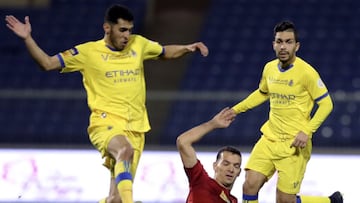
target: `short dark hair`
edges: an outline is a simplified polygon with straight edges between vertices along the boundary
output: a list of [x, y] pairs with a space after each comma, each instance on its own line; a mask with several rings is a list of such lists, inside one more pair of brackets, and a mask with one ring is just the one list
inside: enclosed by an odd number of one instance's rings
[[110, 6], [106, 11], [104, 20], [109, 23], [116, 24], [118, 21], [118, 19], [122, 19], [128, 21], [133, 22], [134, 18], [134, 17], [131, 11], [126, 7], [122, 5], [115, 4], [115, 5]]
[[290, 31], [294, 33], [295, 39], [297, 43], [298, 41], [298, 36], [296, 28], [293, 22], [289, 21], [281, 21], [283, 22], [279, 22], [274, 28], [274, 36], [275, 36], [277, 32]]
[[236, 147], [230, 146], [225, 146], [223, 147], [222, 147], [218, 150], [216, 158], [216, 160], [217, 162], [220, 158], [222, 153], [226, 151], [228, 152], [232, 152], [231, 153], [239, 155], [241, 158], [242, 156], [240, 150], [239, 151]]

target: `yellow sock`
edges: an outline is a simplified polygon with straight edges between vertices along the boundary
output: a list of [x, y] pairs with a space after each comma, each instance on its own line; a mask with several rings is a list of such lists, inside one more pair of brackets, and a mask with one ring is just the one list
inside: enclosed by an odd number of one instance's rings
[[104, 198], [100, 200], [99, 203], [106, 203], [106, 198]]
[[329, 197], [321, 196], [305, 196], [301, 195], [300, 197], [301, 201], [301, 203], [330, 203], [330, 199]]
[[123, 161], [119, 163], [116, 163], [115, 168], [115, 179], [120, 197], [122, 201], [122, 203], [133, 203], [132, 190], [132, 176], [130, 172], [130, 163], [127, 161]]
[[242, 203], [258, 203], [258, 200], [242, 200]]

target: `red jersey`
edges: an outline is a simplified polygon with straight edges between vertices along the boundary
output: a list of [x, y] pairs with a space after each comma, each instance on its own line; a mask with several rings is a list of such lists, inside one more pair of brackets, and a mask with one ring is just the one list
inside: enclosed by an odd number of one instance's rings
[[208, 175], [200, 161], [199, 160], [193, 168], [185, 168], [185, 172], [188, 178], [190, 190], [187, 198], [186, 203], [238, 203], [237, 198], [230, 194], [230, 190], [225, 188], [219, 184], [212, 178]]

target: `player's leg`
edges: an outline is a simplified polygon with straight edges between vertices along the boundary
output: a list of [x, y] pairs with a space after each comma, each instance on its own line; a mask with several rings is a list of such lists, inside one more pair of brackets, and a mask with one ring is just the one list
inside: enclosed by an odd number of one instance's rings
[[139, 132], [127, 131], [128, 135], [128, 137], [127, 137], [130, 142], [132, 146], [134, 151], [132, 161], [131, 169], [131, 173], [134, 181], [135, 177], [138, 165], [144, 148], [145, 140], [145, 134], [141, 132]]
[[[125, 132], [122, 127], [126, 125], [126, 121], [114, 115], [99, 111], [94, 111], [91, 115], [90, 120], [90, 124], [88, 129], [89, 137], [91, 142], [94, 146], [101, 154], [105, 161], [103, 165], [109, 169], [111, 173], [112, 180], [114, 179], [115, 181], [111, 181], [110, 192], [107, 202], [109, 202], [117, 196], [116, 192], [118, 187], [127, 189], [121, 189], [121, 191], [125, 191], [124, 195], [120, 193], [124, 203], [132, 202], [132, 179], [130, 171], [130, 165], [132, 157], [133, 150], [131, 145], [126, 138], [127, 134]], [[120, 184], [115, 184], [118, 182], [123, 182]], [[118, 181], [115, 179], [118, 178]]]
[[[145, 134], [141, 132], [126, 131], [127, 139], [131, 145], [133, 149], [133, 153], [132, 160], [130, 168], [130, 172], [132, 176], [132, 180], [134, 181], [138, 165], [144, 148], [145, 140]], [[139, 201], [135, 201], [135, 203], [142, 203]], [[114, 182], [116, 188], [116, 183], [114, 180]]]
[[276, 198], [277, 198], [276, 202], [279, 203], [294, 203], [292, 202], [301, 203], [343, 203], [343, 198], [340, 192], [335, 192], [330, 196], [329, 197], [325, 196], [309, 196], [303, 195], [297, 196], [293, 194], [289, 194], [282, 192], [278, 189], [277, 190]]
[[266, 182], [267, 178], [266, 176], [258, 172], [251, 170], [247, 169], [246, 172], [245, 176], [245, 180], [243, 184], [243, 203], [258, 203], [258, 194], [261, 188], [264, 184]]
[[278, 172], [277, 186], [276, 195], [276, 202], [279, 203], [294, 203], [292, 202], [301, 203], [301, 198], [295, 195], [299, 192], [306, 168], [307, 162], [309, 161], [312, 148], [310, 140], [306, 148], [300, 148], [292, 147], [290, 148], [292, 140], [286, 140], [278, 143], [277, 149], [278, 159], [274, 160], [275, 167]]
[[[116, 162], [114, 163], [109, 164], [112, 169], [113, 167], [112, 173], [112, 177], [116, 178], [112, 178], [110, 192], [110, 196], [108, 197], [112, 197], [115, 201], [113, 202], [120, 202], [118, 199], [120, 196], [122, 200], [122, 194], [119, 195], [121, 188], [119, 188], [119, 184], [121, 181], [120, 182], [115, 179], [119, 176], [118, 174], [130, 172], [130, 173], [132, 177], [132, 183], [135, 177], [136, 172], [142, 152], [143, 152], [145, 141], [145, 137], [144, 133], [135, 132], [129, 131], [125, 131], [126, 137], [126, 139], [132, 148], [132, 154], [131, 159], [128, 170], [122, 170], [123, 166], [121, 162], [124, 159], [112, 160], [112, 161]], [[108, 145], [108, 152], [117, 150], [111, 149], [111, 145], [119, 145], [119, 144], [114, 143], [118, 141], [120, 142], [125, 142], [117, 139], [118, 136], [114, 136], [115, 140], [111, 139]], [[120, 165], [120, 167], [118, 168], [116, 167]], [[115, 153], [110, 153], [113, 154]], [[120, 164], [119, 163], [120, 160]]]
[[107, 202], [108, 203], [120, 203], [121, 201], [120, 195], [119, 195], [117, 187], [115, 181], [116, 180], [112, 177], [110, 181], [110, 187], [109, 196]]
[[[311, 141], [309, 141], [306, 148], [297, 148], [293, 155], [274, 162], [278, 171], [277, 193], [276, 198], [278, 203], [286, 203], [290, 202], [303, 203], [343, 203], [341, 193], [334, 193], [332, 197], [322, 196], [310, 196], [300, 195], [296, 196], [299, 192], [305, 172], [307, 164], [310, 158], [312, 147]], [[287, 146], [291, 143], [289, 143], [284, 146], [284, 150], [288, 150]]]
[[285, 193], [281, 191], [277, 188], [276, 193], [276, 203], [300, 203], [299, 201], [300, 199], [295, 194], [291, 194]]
[[116, 186], [122, 201], [122, 203], [133, 203], [133, 194], [132, 189], [133, 181], [133, 177], [131, 173], [132, 164], [132, 160], [134, 152], [133, 148], [131, 144], [125, 135], [116, 135], [110, 140], [107, 148], [107, 152], [114, 158], [116, 162], [114, 168], [114, 172], [115, 184]]
[[108, 197], [105, 198], [99, 201], [99, 203], [121, 203], [121, 199], [118, 192], [115, 182], [115, 180], [112, 176], [110, 182], [110, 188]]
[[[145, 138], [145, 137], [144, 133], [128, 132], [129, 136], [127, 137], [131, 144], [132, 144], [134, 151], [133, 160], [131, 166], [131, 172], [133, 179], [134, 180], [138, 164], [142, 153], [144, 148]], [[106, 198], [102, 199], [99, 203], [121, 203], [121, 200], [115, 180], [114, 176], [115, 172], [114, 173], [115, 160], [111, 158], [107, 157], [104, 164], [107, 168], [112, 168], [111, 173], [110, 189], [109, 196]], [[135, 203], [141, 203], [141, 201], [135, 201]]]
[[121, 203], [121, 199], [118, 192], [115, 182], [114, 175], [113, 167], [116, 161], [109, 157], [106, 157], [103, 165], [110, 169], [110, 186], [109, 193], [107, 197], [100, 200], [99, 203]]
[[343, 199], [342, 195], [338, 190], [328, 197], [324, 196], [304, 196], [306, 195], [297, 196], [298, 199], [300, 199], [299, 203], [343, 203]]
[[250, 156], [245, 168], [246, 172], [245, 173], [245, 180], [243, 184], [243, 203], [258, 203], [258, 194], [261, 188], [264, 184], [274, 173], [275, 169], [272, 163], [271, 158], [271, 154], [268, 148], [268, 140], [262, 136], [256, 144], [253, 149]]
[[[93, 112], [91, 115], [90, 124], [88, 131], [90, 140], [96, 149], [98, 149], [102, 156], [106, 158], [104, 164], [111, 172], [113, 178], [112, 179], [110, 189], [110, 193], [108, 198], [103, 199], [101, 203], [107, 200], [117, 199], [119, 196], [119, 188], [123, 191], [121, 188], [127, 188], [125, 194], [120, 196], [126, 200], [127, 196], [131, 196], [131, 200], [125, 201], [123, 199], [123, 203], [132, 202], [132, 183], [141, 154], [143, 150], [145, 140], [144, 133], [133, 133], [130, 131], [125, 131], [120, 126], [126, 126], [126, 121], [119, 117], [101, 112]], [[115, 202], [121, 202], [120, 200]]]

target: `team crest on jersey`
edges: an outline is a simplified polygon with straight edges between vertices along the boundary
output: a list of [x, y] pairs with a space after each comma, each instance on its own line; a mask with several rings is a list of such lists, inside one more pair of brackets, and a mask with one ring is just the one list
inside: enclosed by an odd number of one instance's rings
[[72, 48], [70, 49], [69, 49], [63, 52], [62, 53], [64, 57], [70, 56], [74, 56], [78, 54], [79, 53], [77, 49], [76, 48]]
[[322, 80], [319, 78], [317, 83], [319, 88], [324, 88], [325, 86]]
[[290, 80], [288, 84], [289, 86], [293, 86], [294, 83], [293, 80]]

